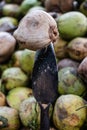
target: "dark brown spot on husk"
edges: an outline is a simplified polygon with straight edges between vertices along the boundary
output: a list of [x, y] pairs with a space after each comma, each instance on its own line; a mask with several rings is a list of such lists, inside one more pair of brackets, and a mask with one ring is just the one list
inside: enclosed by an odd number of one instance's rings
[[58, 111], [59, 119], [62, 120], [65, 118], [67, 118], [68, 114], [65, 108], [59, 108]]

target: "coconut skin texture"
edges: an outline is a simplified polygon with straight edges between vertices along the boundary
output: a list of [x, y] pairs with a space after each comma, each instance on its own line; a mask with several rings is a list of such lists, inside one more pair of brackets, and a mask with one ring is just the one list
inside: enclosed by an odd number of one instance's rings
[[11, 59], [13, 63], [12, 63], [14, 67], [20, 67], [24, 72], [30, 76], [32, 72], [33, 68], [34, 61], [35, 55], [35, 51], [30, 50], [26, 49], [22, 50], [18, 50], [14, 52], [16, 53], [13, 53], [12, 59]]
[[10, 90], [16, 87], [23, 86], [27, 86], [28, 82], [28, 78], [26, 74], [18, 67], [13, 67], [9, 68], [4, 71], [3, 70], [2, 79], [2, 83], [0, 84], [4, 85], [4, 86], [6, 90]]
[[19, 116], [23, 125], [24, 126], [30, 128], [28, 129], [32, 128], [31, 129], [33, 128], [33, 130], [38, 130], [40, 126], [40, 109], [38, 104], [37, 103], [35, 98], [33, 97], [35, 96], [33, 96], [29, 97], [28, 99], [26, 99], [22, 102], [21, 102], [19, 110]]
[[55, 104], [53, 116], [53, 121], [55, 126], [60, 130], [80, 130], [81, 126], [82, 126], [86, 119], [86, 108], [78, 110], [78, 108], [82, 107], [83, 105], [84, 107], [85, 101], [81, 97], [76, 95], [70, 94], [66, 95], [63, 95], [58, 98]]
[[68, 43], [67, 50], [67, 52], [72, 59], [79, 61], [83, 60], [87, 55], [87, 38], [81, 37], [77, 37], [73, 39]]
[[[22, 102], [21, 103], [19, 109], [19, 116], [23, 125], [24, 126], [29, 128], [29, 130], [31, 129], [34, 130], [39, 130], [40, 129], [40, 125], [41, 113], [40, 104], [39, 106], [40, 102], [38, 103], [34, 97], [35, 96], [30, 96], [30, 97], [26, 99]], [[49, 117], [51, 118], [53, 110], [53, 108], [52, 104], [50, 104], [49, 109]], [[48, 105], [49, 104], [42, 104], [43, 108], [45, 109]], [[45, 111], [43, 110], [42, 110], [43, 112]]]
[[64, 58], [60, 60], [57, 65], [58, 66], [58, 70], [59, 70], [66, 67], [73, 67], [77, 69], [80, 63], [76, 61], [69, 58]]
[[18, 18], [19, 14], [20, 14], [20, 10], [19, 5], [15, 4], [7, 4], [3, 7], [3, 11], [2, 9], [3, 13], [4, 16], [9, 16], [13, 17]]
[[[15, 88], [8, 92], [7, 96], [6, 97], [7, 102], [9, 106], [15, 109], [19, 110], [20, 105], [22, 101], [26, 99], [32, 95], [33, 95], [32, 90], [31, 88], [23, 87], [18, 87], [16, 88]], [[14, 103], [13, 101], [14, 98]]]
[[10, 107], [5, 106], [1, 106], [3, 107], [0, 107], [0, 130], [18, 130], [20, 126], [19, 116], [18, 115], [18, 111]]
[[59, 37], [54, 44], [55, 53], [57, 58], [61, 59], [67, 57], [67, 46], [68, 42], [64, 40], [60, 37]]
[[59, 33], [62, 38], [66, 40], [70, 40], [76, 37], [80, 37], [85, 36], [85, 35], [87, 32], [87, 19], [85, 15], [77, 11], [73, 11], [65, 13], [64, 14], [60, 16], [57, 22], [58, 26]]
[[47, 12], [40, 10], [33, 10], [35, 11], [30, 11], [30, 12], [26, 14], [19, 24], [18, 28], [15, 30], [14, 34], [13, 34], [16, 39], [17, 40], [19, 44], [19, 48], [24, 49], [24, 48], [32, 50], [37, 50], [47, 46], [52, 42], [54, 43], [58, 37], [58, 30], [56, 22]]
[[61, 95], [66, 94], [73, 94], [81, 96], [84, 95], [84, 94], [86, 90], [86, 88], [83, 81], [81, 80], [77, 73], [77, 69], [76, 69], [72, 67], [64, 67], [66, 68], [61, 68], [63, 69], [59, 70], [58, 74], [59, 78], [58, 91]]

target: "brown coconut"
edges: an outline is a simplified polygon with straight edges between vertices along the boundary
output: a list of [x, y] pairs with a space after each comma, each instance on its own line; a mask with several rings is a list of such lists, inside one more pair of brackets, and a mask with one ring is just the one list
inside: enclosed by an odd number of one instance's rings
[[60, 12], [64, 13], [72, 10], [73, 8], [73, 0], [46, 0], [45, 3], [45, 7], [47, 12], [51, 12], [55, 11], [56, 12]]
[[67, 50], [67, 52], [70, 57], [71, 58], [78, 61], [82, 61], [87, 55], [87, 38], [83, 37], [77, 37], [73, 39], [68, 43]]
[[73, 67], [77, 69], [80, 63], [76, 61], [69, 58], [64, 58], [60, 60], [57, 65], [58, 65], [58, 70], [59, 70], [66, 67]]
[[31, 11], [26, 14], [23, 18], [19, 24], [18, 28], [17, 29], [14, 33], [14, 36], [17, 40], [19, 44], [19, 48], [24, 49], [24, 48], [34, 50], [40, 49], [48, 45], [52, 42], [54, 43], [58, 37], [58, 30], [56, 22], [47, 12], [40, 10], [33, 10], [35, 11]]
[[16, 40], [15, 39], [12, 35], [7, 32], [0, 32], [0, 63], [4, 62], [8, 59], [10, 58], [10, 57], [13, 53], [15, 49], [16, 44]]

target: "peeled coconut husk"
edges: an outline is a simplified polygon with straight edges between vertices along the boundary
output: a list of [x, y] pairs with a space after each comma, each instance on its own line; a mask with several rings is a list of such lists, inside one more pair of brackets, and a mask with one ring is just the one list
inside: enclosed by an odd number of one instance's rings
[[13, 35], [14, 35], [14, 36], [18, 42], [19, 43], [19, 47], [22, 49], [26, 48], [27, 49], [35, 50], [40, 49], [44, 47], [49, 45], [52, 41], [54, 43], [58, 37], [58, 30], [56, 22], [47, 12], [40, 10], [33, 10], [35, 11], [31, 11], [26, 14], [19, 24], [18, 28], [16, 30]]
[[15, 49], [16, 44], [16, 40], [15, 39], [12, 35], [7, 32], [0, 32], [0, 63], [1, 63], [5, 61], [11, 56]]

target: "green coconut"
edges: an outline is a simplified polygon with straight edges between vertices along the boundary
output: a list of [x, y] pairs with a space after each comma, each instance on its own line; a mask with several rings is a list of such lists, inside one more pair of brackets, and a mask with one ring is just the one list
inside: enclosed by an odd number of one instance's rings
[[2, 81], [2, 82], [1, 86], [2, 85], [7, 89], [5, 90], [10, 90], [16, 87], [21, 86], [27, 86], [28, 82], [28, 77], [26, 75], [20, 68], [16, 67], [13, 67], [9, 68], [4, 71], [3, 72], [1, 77]]
[[87, 0], [84, 0], [81, 4], [79, 9], [80, 11], [81, 12], [85, 15], [87, 16]]
[[4, 31], [9, 32], [13, 31], [17, 26], [18, 24], [18, 20], [15, 18], [7, 16], [3, 17], [0, 19], [0, 31]]
[[13, 54], [11, 58], [10, 63], [11, 63], [13, 67], [20, 67], [20, 58], [22, 54], [23, 50], [16, 50]]
[[79, 76], [78, 77], [77, 69], [76, 69], [72, 67], [66, 67], [61, 69], [60, 69], [58, 73], [59, 79], [58, 88], [58, 92], [61, 94], [71, 94], [80, 95], [78, 96], [84, 95], [84, 94], [86, 90], [86, 88], [83, 81], [81, 80]]
[[33, 68], [35, 55], [35, 51], [30, 50], [26, 49], [22, 52], [19, 62], [20, 62], [20, 66], [21, 68], [26, 74], [31, 75]]
[[14, 17], [18, 18], [21, 12], [20, 11], [20, 6], [16, 4], [11, 4], [13, 3], [9, 4], [5, 4], [2, 11], [3, 15], [6, 16]]
[[22, 102], [20, 105], [19, 112], [19, 114], [22, 124], [26, 127], [30, 128], [34, 130], [38, 130], [40, 127], [40, 109], [38, 104], [33, 96], [31, 97], [30, 97]]
[[70, 11], [72, 12], [68, 12], [66, 13], [61, 15], [58, 20], [57, 22], [59, 33], [61, 37], [67, 40], [70, 40], [76, 37], [80, 37], [81, 35], [81, 37], [85, 35], [87, 32], [87, 19], [85, 15], [80, 12], [76, 11]]
[[40, 4], [39, 3], [37, 0], [24, 0], [21, 4], [20, 6], [21, 12], [25, 15], [29, 9]]
[[1, 108], [0, 106], [0, 130], [19, 130], [20, 124], [19, 118], [18, 111], [12, 108], [6, 106], [2, 106]]
[[54, 44], [55, 53], [57, 58], [61, 59], [67, 57], [67, 46], [68, 42], [60, 37], [59, 37], [55, 43]]
[[45, 11], [45, 8], [44, 7], [39, 5], [40, 6], [35, 6], [29, 9], [29, 13], [31, 11], [37, 10], [41, 10]]
[[[29, 128], [30, 129], [35, 130], [39, 130], [40, 126], [40, 114], [41, 110], [40, 112], [40, 107], [35, 98], [33, 97], [35, 96], [33, 96], [29, 97], [28, 99], [26, 99], [22, 102], [21, 102], [19, 110], [19, 114], [21, 121], [24, 126]], [[49, 117], [51, 118], [53, 110], [52, 104], [51, 106], [50, 104], [49, 113]], [[44, 108], [46, 104], [43, 104], [43, 106]]]
[[[7, 102], [9, 106], [18, 110], [19, 110], [19, 107], [22, 101], [26, 99], [32, 95], [33, 95], [32, 90], [31, 88], [23, 87], [16, 87], [18, 88], [13, 88], [13, 89], [9, 91], [6, 97]], [[13, 100], [14, 98], [14, 102]]]
[[26, 74], [31, 75], [34, 63], [35, 53], [36, 52], [28, 49], [23, 49], [25, 50], [18, 50], [14, 52], [11, 58], [12, 65], [15, 67], [20, 67]]
[[78, 108], [84, 105], [85, 103], [83, 99], [84, 98], [82, 98], [79, 96], [71, 94], [67, 94], [69, 95], [61, 95], [57, 100], [54, 107], [53, 118], [54, 125], [60, 130], [80, 130], [80, 129], [86, 120], [86, 117], [87, 113], [86, 108], [78, 110]]

